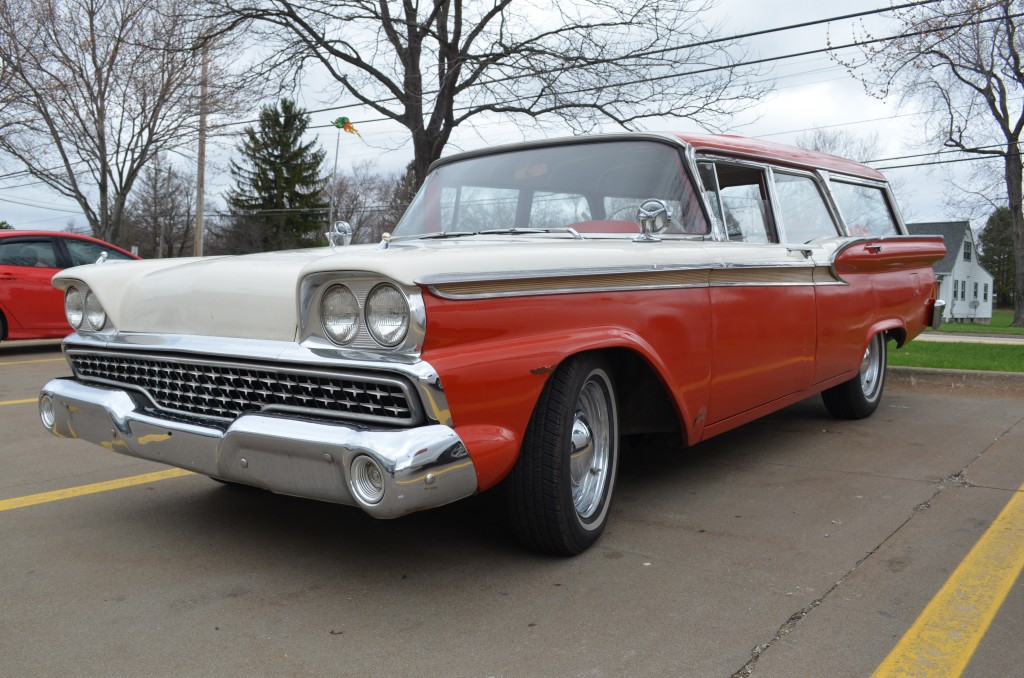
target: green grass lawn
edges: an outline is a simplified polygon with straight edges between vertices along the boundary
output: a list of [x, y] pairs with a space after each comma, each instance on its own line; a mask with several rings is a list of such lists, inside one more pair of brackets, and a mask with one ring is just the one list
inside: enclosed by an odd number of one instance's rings
[[1018, 327], [1010, 327], [1013, 317], [1013, 309], [994, 309], [991, 324], [963, 323], [945, 323], [940, 327], [939, 332], [950, 333], [993, 334], [1009, 334], [1024, 335], [1024, 328]]
[[926, 342], [921, 341], [910, 343], [901, 349], [896, 349], [894, 343], [889, 344], [888, 360], [890, 365], [914, 367], [992, 371], [1024, 372], [1024, 345], [1004, 345], [969, 343]]

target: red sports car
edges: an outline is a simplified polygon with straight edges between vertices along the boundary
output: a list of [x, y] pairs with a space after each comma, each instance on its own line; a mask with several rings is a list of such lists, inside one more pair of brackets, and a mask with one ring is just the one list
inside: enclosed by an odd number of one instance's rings
[[60, 270], [74, 266], [95, 263], [105, 251], [109, 260], [127, 260], [140, 258], [126, 251], [108, 243], [86, 236], [67, 233], [42, 231], [4, 230], [0, 232], [0, 340], [47, 338], [63, 337], [72, 332], [64, 313], [63, 292], [51, 286], [51, 278]]

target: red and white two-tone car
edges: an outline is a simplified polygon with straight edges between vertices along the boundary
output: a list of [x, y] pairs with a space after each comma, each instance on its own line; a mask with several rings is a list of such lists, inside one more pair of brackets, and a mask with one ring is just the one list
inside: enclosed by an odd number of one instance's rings
[[386, 519], [502, 487], [515, 533], [532, 548], [559, 554], [578, 554], [597, 540], [609, 518], [623, 435], [668, 431], [689, 446], [819, 392], [835, 417], [862, 418], [874, 412], [882, 395], [888, 342], [901, 346], [942, 317], [931, 264], [945, 254], [941, 238], [908, 236], [882, 174], [839, 157], [730, 136], [631, 134], [547, 141], [467, 153], [438, 161], [394, 233], [375, 245], [75, 268], [56, 276], [74, 332], [63, 344], [74, 377], [51, 381], [41, 390], [40, 409], [44, 426], [59, 437], [84, 439], [118, 452], [281, 493], [357, 506]]

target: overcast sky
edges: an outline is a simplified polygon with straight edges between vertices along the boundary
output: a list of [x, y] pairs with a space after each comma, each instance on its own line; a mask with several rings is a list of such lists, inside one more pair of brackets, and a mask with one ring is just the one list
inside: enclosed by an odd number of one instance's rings
[[[862, 86], [825, 54], [780, 61], [770, 69], [777, 89], [761, 105], [735, 119], [727, 131], [791, 144], [799, 133], [824, 125], [860, 135], [878, 134], [886, 157], [922, 152], [918, 132], [923, 118], [910, 108], [898, 108], [896, 101], [883, 102], [866, 95]], [[341, 114], [354, 120], [365, 141], [347, 134], [341, 138], [338, 168], [343, 171], [359, 161], [372, 160], [388, 170], [399, 170], [412, 158], [402, 127], [386, 122], [359, 122], [379, 116], [357, 109], [314, 113], [312, 123], [327, 154], [327, 170], [333, 168], [338, 133], [325, 125]], [[719, 0], [717, 11], [723, 34], [734, 35], [889, 6], [888, 0], [848, 0], [808, 4], [805, 0]], [[17, 180], [0, 180], [0, 218], [20, 229], [63, 229], [70, 219], [82, 227], [85, 222], [73, 203], [38, 186], [26, 186], [24, 177]], [[950, 211], [943, 197], [948, 191], [942, 170], [915, 168], [883, 171], [900, 186], [900, 205], [906, 221], [932, 221], [965, 216]], [[822, 48], [830, 31], [834, 45], [854, 41], [854, 22], [849, 20], [754, 38], [748, 42], [752, 58], [762, 58]], [[538, 131], [494, 121], [459, 131], [449, 152], [537, 137]], [[230, 145], [212, 148], [208, 162], [213, 170], [207, 178], [208, 206], [218, 210], [231, 180], [223, 170], [231, 153]], [[331, 98], [312, 86], [299, 97], [309, 111], [332, 105]], [[659, 131], [701, 131], [695, 124], [682, 120], [650, 123], [649, 129]], [[884, 35], [887, 22], [884, 15], [861, 20], [874, 33]], [[0, 175], [18, 169], [0, 166]], [[544, 136], [559, 135], [545, 129]], [[19, 188], [6, 188], [16, 182]]]

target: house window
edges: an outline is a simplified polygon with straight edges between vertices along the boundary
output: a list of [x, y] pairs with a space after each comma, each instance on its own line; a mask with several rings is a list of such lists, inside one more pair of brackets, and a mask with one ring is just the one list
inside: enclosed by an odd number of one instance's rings
[[963, 260], [968, 262], [971, 261], [971, 242], [965, 242], [963, 252]]
[[983, 301], [988, 303], [989, 299], [989, 286], [986, 282], [983, 287]]
[[973, 288], [973, 297], [974, 299], [978, 299], [979, 289], [979, 284], [975, 281]]
[[960, 282], [959, 280], [954, 279], [953, 284], [953, 299], [954, 301], [959, 298]]

